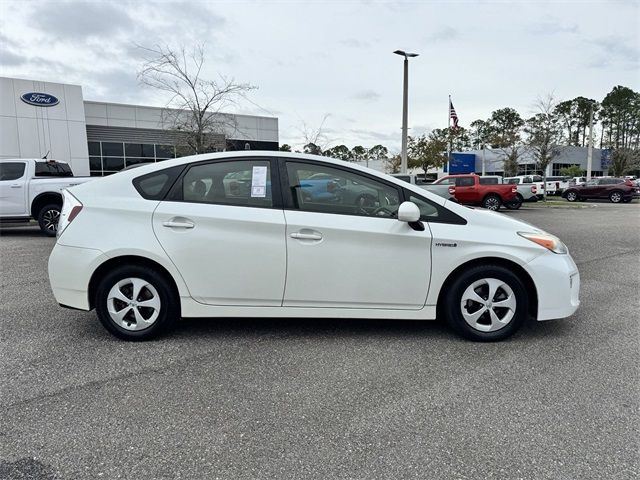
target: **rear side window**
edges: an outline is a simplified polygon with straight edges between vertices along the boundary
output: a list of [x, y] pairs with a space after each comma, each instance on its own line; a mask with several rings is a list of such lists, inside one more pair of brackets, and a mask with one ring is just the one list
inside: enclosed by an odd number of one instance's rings
[[488, 178], [480, 178], [480, 184], [485, 185], [495, 185], [499, 184], [498, 178], [495, 178], [492, 177]]
[[72, 177], [73, 175], [72, 171], [69, 165], [65, 163], [39, 161], [35, 163], [35, 177]]
[[4, 162], [0, 164], [0, 181], [7, 181], [16, 180], [20, 178], [24, 175], [26, 163], [22, 162]]
[[151, 173], [138, 177], [133, 180], [133, 185], [141, 196], [146, 199], [153, 200], [160, 200], [164, 198], [169, 190], [183, 170], [185, 166], [177, 166]]
[[461, 177], [455, 179], [455, 185], [461, 187], [465, 187], [474, 186], [475, 182], [473, 177]]
[[191, 166], [182, 178], [171, 195], [171, 199], [186, 202], [255, 207], [265, 207], [269, 208], [273, 206], [270, 160], [234, 160], [232, 161], [219, 161]]

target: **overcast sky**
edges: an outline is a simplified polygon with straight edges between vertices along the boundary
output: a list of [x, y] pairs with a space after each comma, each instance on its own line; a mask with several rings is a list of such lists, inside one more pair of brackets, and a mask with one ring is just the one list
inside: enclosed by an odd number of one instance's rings
[[374, 1], [148, 2], [61, 2], [0, 0], [0, 59], [1, 75], [82, 85], [85, 99], [164, 106], [166, 97], [137, 83], [136, 76], [142, 53], [134, 45], [168, 44], [174, 46], [206, 42], [208, 75], [212, 77], [219, 73], [259, 87], [237, 111], [279, 117], [281, 143], [300, 144], [302, 122], [314, 129], [328, 113], [325, 127], [332, 144], [371, 146], [380, 142], [397, 152], [400, 142], [402, 87], [402, 58], [391, 53], [398, 48], [421, 54], [410, 62], [409, 126], [411, 135], [447, 126], [447, 101], [450, 93], [463, 127], [478, 118], [486, 118], [497, 108], [510, 106], [528, 116], [537, 97], [551, 92], [562, 100], [581, 95], [599, 100], [617, 84], [640, 90], [640, 1], [420, 1]]

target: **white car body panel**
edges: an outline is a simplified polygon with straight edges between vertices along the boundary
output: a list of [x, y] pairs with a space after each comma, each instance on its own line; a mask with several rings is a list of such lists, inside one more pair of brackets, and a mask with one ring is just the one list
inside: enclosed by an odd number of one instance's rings
[[[283, 306], [289, 307], [378, 308], [419, 310], [424, 306], [430, 277], [431, 265], [430, 250], [431, 240], [429, 230], [415, 231], [408, 224], [389, 218], [377, 218], [296, 211], [286, 211], [288, 264], [287, 281]], [[322, 236], [321, 240], [296, 239], [291, 236], [297, 232], [313, 232]]]
[[[160, 202], [153, 215], [153, 231], [167, 255], [182, 274], [191, 296], [198, 302], [213, 305], [263, 306], [282, 306], [287, 260], [286, 246], [284, 241], [285, 229], [284, 214], [282, 210], [221, 205], [175, 202]], [[162, 225], [171, 220], [194, 223], [194, 228], [173, 228]]]
[[[49, 276], [58, 303], [85, 310], [89, 309], [88, 287], [93, 271], [106, 261], [123, 256], [142, 256], [163, 266], [175, 281], [181, 300], [182, 317], [308, 317], [415, 319], [433, 319], [442, 285], [453, 270], [469, 261], [491, 257], [513, 262], [529, 274], [536, 287], [539, 320], [571, 315], [578, 307], [579, 274], [569, 254], [556, 254], [518, 235], [517, 231], [540, 232], [537, 228], [498, 213], [473, 209], [448, 201], [417, 186], [360, 166], [328, 158], [282, 152], [227, 152], [171, 160], [122, 172], [95, 182], [74, 187], [70, 191], [83, 205], [82, 211], [59, 237], [49, 260]], [[414, 231], [405, 223], [392, 219], [314, 213], [301, 211], [144, 200], [130, 183], [134, 178], [157, 170], [208, 159], [246, 157], [279, 157], [314, 160], [373, 175], [412, 191], [466, 219], [467, 225], [426, 222], [424, 232]], [[175, 231], [160, 225], [174, 217], [186, 217], [197, 225], [188, 231]], [[304, 229], [317, 230], [324, 236], [320, 242], [293, 239], [289, 236]], [[216, 271], [225, 273], [228, 283], [215, 280]], [[193, 238], [187, 245], [180, 245], [180, 238]], [[199, 253], [203, 248], [212, 254], [210, 258]], [[238, 288], [244, 289], [241, 297], [234, 291]], [[349, 266], [334, 274], [337, 268]]]

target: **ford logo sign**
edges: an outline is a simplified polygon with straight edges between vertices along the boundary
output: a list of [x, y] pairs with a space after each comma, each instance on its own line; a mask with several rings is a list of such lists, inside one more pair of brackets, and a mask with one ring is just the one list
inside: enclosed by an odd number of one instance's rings
[[45, 93], [34, 92], [24, 93], [20, 98], [26, 103], [35, 106], [46, 107], [56, 106], [59, 102], [58, 98], [52, 95]]

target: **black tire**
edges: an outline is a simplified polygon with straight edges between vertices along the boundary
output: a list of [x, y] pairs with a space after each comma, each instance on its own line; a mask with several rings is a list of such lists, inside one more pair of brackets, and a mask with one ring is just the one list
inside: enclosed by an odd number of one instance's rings
[[622, 202], [625, 203], [630, 203], [632, 200], [632, 198], [623, 198]]
[[482, 203], [482, 207], [493, 211], [499, 211], [501, 203], [502, 203], [500, 197], [497, 197], [499, 196], [493, 194], [489, 194], [483, 199]]
[[[149, 267], [133, 265], [118, 267], [106, 274], [99, 284], [96, 290], [95, 301], [96, 311], [98, 318], [104, 327], [112, 334], [121, 339], [135, 341], [149, 340], [168, 330], [180, 316], [180, 307], [179, 296], [172, 285], [163, 274]], [[120, 281], [125, 282], [124, 286], [120, 287], [119, 291], [136, 303], [144, 301], [145, 297], [140, 301], [142, 295], [152, 299], [156, 297], [150, 288], [146, 287], [141, 288], [137, 299], [132, 299], [126, 280], [131, 278], [144, 280], [158, 293], [159, 303], [158, 314], [153, 322], [148, 327], [137, 330], [131, 330], [116, 322], [109, 312], [109, 293]], [[129, 309], [131, 313], [127, 313], [123, 322], [136, 319], [132, 308], [136, 308], [143, 317], [149, 313], [147, 307], [142, 307], [127, 305], [119, 300], [113, 300], [113, 304], [118, 310]], [[149, 314], [148, 319], [153, 318], [153, 314]], [[132, 320], [131, 324], [138, 324]], [[120, 305], [116, 305], [119, 301]]]
[[570, 191], [566, 193], [565, 198], [570, 202], [574, 202], [580, 200], [580, 197], [577, 192], [573, 191]]
[[615, 203], [620, 203], [623, 199], [623, 193], [619, 191], [614, 191], [609, 194], [609, 198], [610, 202]]
[[515, 199], [511, 201], [504, 204], [507, 209], [513, 210], [517, 210], [521, 207], [523, 203], [523, 199], [522, 195], [518, 193]]
[[54, 237], [57, 233], [57, 229], [61, 210], [61, 205], [57, 204], [46, 204], [39, 212], [37, 216], [38, 223], [41, 230], [46, 236]]
[[[480, 265], [464, 271], [458, 276], [448, 288], [441, 311], [444, 315], [449, 326], [458, 334], [473, 341], [496, 341], [505, 339], [515, 333], [528, 318], [529, 306], [529, 299], [526, 288], [520, 278], [509, 269], [496, 265]], [[515, 306], [511, 319], [502, 327], [492, 331], [482, 331], [471, 326], [464, 318], [461, 305], [463, 293], [476, 281], [482, 282], [483, 279], [496, 279], [504, 283], [511, 289], [515, 299]], [[498, 297], [507, 294], [502, 288], [498, 288], [491, 301], [496, 302]], [[486, 320], [493, 324], [488, 313], [479, 317], [484, 323], [486, 315]], [[502, 313], [503, 308], [499, 307], [498, 312]], [[473, 307], [473, 302], [467, 305]], [[480, 286], [480, 292], [484, 287]], [[500, 322], [495, 324], [500, 326]]]

